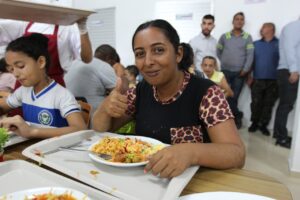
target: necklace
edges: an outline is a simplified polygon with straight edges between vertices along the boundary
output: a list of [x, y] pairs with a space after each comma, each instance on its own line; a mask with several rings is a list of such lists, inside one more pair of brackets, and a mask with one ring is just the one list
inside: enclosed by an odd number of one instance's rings
[[164, 97], [161, 97], [165, 95], [161, 95], [161, 94], [157, 88], [155, 86], [155, 91], [157, 98], [160, 102], [168, 102], [173, 100], [174, 99], [178, 98], [182, 92], [181, 91], [183, 86], [184, 74], [180, 74], [179, 78], [177, 79], [180, 79], [176, 81], [177, 83], [176, 90], [169, 95], [168, 95]]

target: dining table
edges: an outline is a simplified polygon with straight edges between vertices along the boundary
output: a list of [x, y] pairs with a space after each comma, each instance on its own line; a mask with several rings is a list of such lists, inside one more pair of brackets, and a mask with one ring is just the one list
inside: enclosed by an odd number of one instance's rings
[[[290, 192], [286, 186], [273, 178], [261, 173], [243, 169], [218, 170], [201, 167], [199, 169], [190, 181], [186, 186], [182, 192], [180, 196], [185, 195], [196, 193], [211, 192], [221, 191], [230, 192], [235, 192], [248, 193], [265, 196], [279, 200], [292, 200], [292, 196]], [[17, 144], [5, 148], [4, 158], [4, 162], [7, 160], [24, 160], [30, 162], [35, 162], [22, 155], [22, 151], [29, 146], [39, 141], [40, 140], [33, 139]], [[46, 168], [51, 171], [51, 168]]]

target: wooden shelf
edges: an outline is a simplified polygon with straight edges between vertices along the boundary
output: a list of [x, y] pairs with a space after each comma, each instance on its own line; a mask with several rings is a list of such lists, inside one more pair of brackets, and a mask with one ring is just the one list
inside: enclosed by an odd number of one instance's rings
[[51, 24], [66, 25], [70, 25], [74, 23], [79, 19], [84, 17], [88, 17], [90, 14], [94, 13], [93, 11], [83, 10], [54, 5], [42, 4], [17, 0], [0, 0], [0, 18], [27, 21], [31, 21]]

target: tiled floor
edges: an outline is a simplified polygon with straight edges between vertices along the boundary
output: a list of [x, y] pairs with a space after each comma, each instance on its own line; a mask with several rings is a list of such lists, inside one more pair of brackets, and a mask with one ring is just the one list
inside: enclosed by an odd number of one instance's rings
[[270, 176], [274, 178], [280, 182], [286, 185], [291, 192], [294, 200], [300, 199], [300, 175], [295, 176], [289, 173], [288, 164], [289, 151], [288, 149], [273, 145], [275, 141], [271, 136], [269, 137], [263, 135], [258, 131], [254, 133], [248, 133], [247, 129], [241, 129], [240, 132], [246, 147], [247, 151], [246, 163], [244, 168], [250, 170], [260, 172]]

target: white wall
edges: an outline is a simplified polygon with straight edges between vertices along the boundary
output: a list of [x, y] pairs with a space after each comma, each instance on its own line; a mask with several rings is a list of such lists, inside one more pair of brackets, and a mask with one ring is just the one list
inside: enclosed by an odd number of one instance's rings
[[279, 35], [281, 30], [284, 25], [291, 21], [299, 18], [300, 14], [299, 5], [299, 0], [291, 0], [287, 1], [283, 0], [267, 0], [263, 3], [251, 4], [244, 4], [245, 0], [214, 0], [214, 8], [216, 20], [215, 36], [219, 37], [223, 32], [228, 30], [233, 25], [231, 24], [233, 15], [238, 12], [241, 11], [245, 13], [246, 19], [245, 30], [251, 33], [255, 40], [259, 38], [259, 30], [263, 22], [274, 22], [277, 28], [277, 35]]
[[[214, 12], [216, 19], [216, 27], [213, 34], [217, 39], [224, 32], [229, 30], [232, 26], [231, 23], [233, 14], [239, 11], [243, 11], [246, 16], [246, 23], [245, 30], [251, 33], [256, 40], [259, 37], [258, 32], [263, 22], [270, 21], [275, 22], [279, 34], [281, 29], [288, 22], [298, 18], [300, 16], [299, 5], [299, 0], [289, 0], [288, 3], [284, 0], [268, 0], [264, 3], [256, 4], [244, 4], [245, 0], [212, 0], [214, 7]], [[154, 18], [155, 10], [155, 3], [159, 1], [169, 1], [167, 0], [153, 0], [149, 1], [133, 0], [83, 0], [73, 0], [73, 6], [78, 8], [87, 9], [94, 9], [112, 7], [116, 7], [116, 47], [125, 65], [133, 63], [133, 55], [131, 49], [131, 39], [134, 31], [138, 25], [146, 21]], [[182, 2], [183, 0], [177, 0]]]
[[134, 64], [134, 59], [131, 46], [131, 39], [134, 32], [138, 25], [148, 20], [152, 19], [154, 15], [154, 11], [155, 1], [127, 0], [126, 1], [122, 0], [74, 0], [74, 7], [90, 9], [106, 8], [111, 7], [116, 7], [116, 48], [121, 58], [122, 63], [125, 65]]

